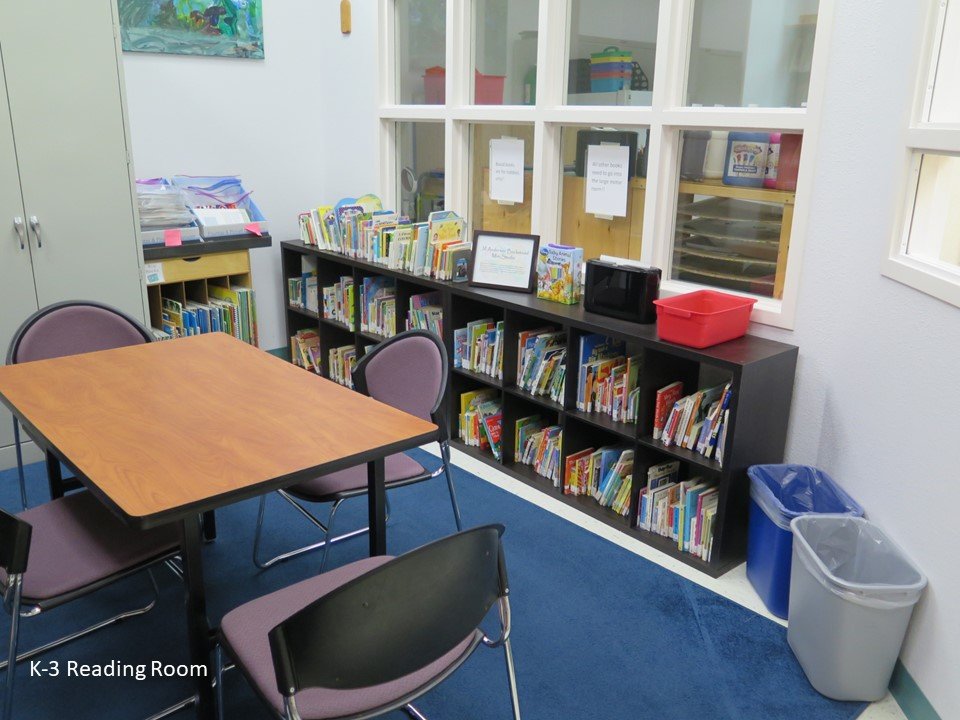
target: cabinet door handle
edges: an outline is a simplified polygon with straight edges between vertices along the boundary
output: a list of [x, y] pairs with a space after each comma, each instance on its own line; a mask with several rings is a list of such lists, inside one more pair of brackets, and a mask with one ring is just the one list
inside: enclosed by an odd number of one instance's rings
[[20, 249], [23, 250], [25, 249], [25, 230], [24, 225], [23, 218], [19, 216], [16, 216], [13, 221], [17, 234], [19, 238]]
[[40, 227], [40, 222], [37, 216], [30, 216], [29, 220], [31, 229], [32, 229], [36, 238], [38, 248], [42, 248], [42, 243]]

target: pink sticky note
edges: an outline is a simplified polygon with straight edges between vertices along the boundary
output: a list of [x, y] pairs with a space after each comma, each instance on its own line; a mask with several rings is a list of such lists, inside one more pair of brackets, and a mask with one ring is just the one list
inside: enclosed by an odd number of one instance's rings
[[258, 222], [253, 222], [246, 225], [244, 229], [249, 232], [257, 235], [258, 236], [262, 236], [262, 232], [260, 226]]
[[168, 247], [177, 247], [182, 245], [182, 234], [180, 229], [166, 229], [164, 232], [164, 244]]

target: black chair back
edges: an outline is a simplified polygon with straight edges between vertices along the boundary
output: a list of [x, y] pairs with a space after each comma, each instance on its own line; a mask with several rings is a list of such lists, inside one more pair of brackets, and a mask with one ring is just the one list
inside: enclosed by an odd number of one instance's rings
[[449, 536], [398, 557], [322, 597], [274, 628], [268, 635], [280, 693], [289, 697], [305, 687], [352, 689], [388, 683], [423, 668], [447, 654], [477, 629], [493, 604], [508, 592], [501, 542], [503, 525], [489, 525]]
[[21, 574], [26, 571], [32, 530], [31, 525], [23, 520], [0, 509], [0, 567], [9, 575]]

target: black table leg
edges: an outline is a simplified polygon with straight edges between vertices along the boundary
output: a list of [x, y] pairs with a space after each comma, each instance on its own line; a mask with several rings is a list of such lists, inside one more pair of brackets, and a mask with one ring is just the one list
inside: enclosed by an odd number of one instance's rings
[[369, 538], [370, 544], [370, 556], [386, 555], [385, 478], [384, 461], [382, 457], [367, 463], [368, 487]]
[[207, 669], [206, 677], [196, 677], [197, 705], [197, 717], [201, 720], [213, 720], [215, 716], [214, 692], [212, 683], [213, 669], [210, 659], [212, 647], [210, 627], [207, 616], [202, 567], [201, 547], [202, 543], [201, 521], [198, 515], [184, 519], [180, 524], [181, 545], [186, 596], [186, 612], [189, 649], [192, 665], [204, 665]]
[[65, 491], [60, 460], [49, 451], [46, 451], [45, 456], [49, 488], [51, 499], [55, 499], [63, 497]]
[[210, 510], [202, 513], [203, 539], [208, 542], [215, 540], [217, 536], [216, 521], [215, 510]]

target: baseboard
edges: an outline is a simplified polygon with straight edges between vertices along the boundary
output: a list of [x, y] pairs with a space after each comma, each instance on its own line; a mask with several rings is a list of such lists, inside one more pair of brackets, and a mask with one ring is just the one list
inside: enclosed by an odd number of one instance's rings
[[[28, 464], [44, 460], [44, 455], [35, 444], [32, 440], [21, 443], [24, 464]], [[14, 445], [0, 447], [0, 470], [5, 470], [16, 467], [16, 453]]]
[[889, 686], [890, 691], [908, 720], [941, 720], [939, 715], [902, 663], [898, 658]]

